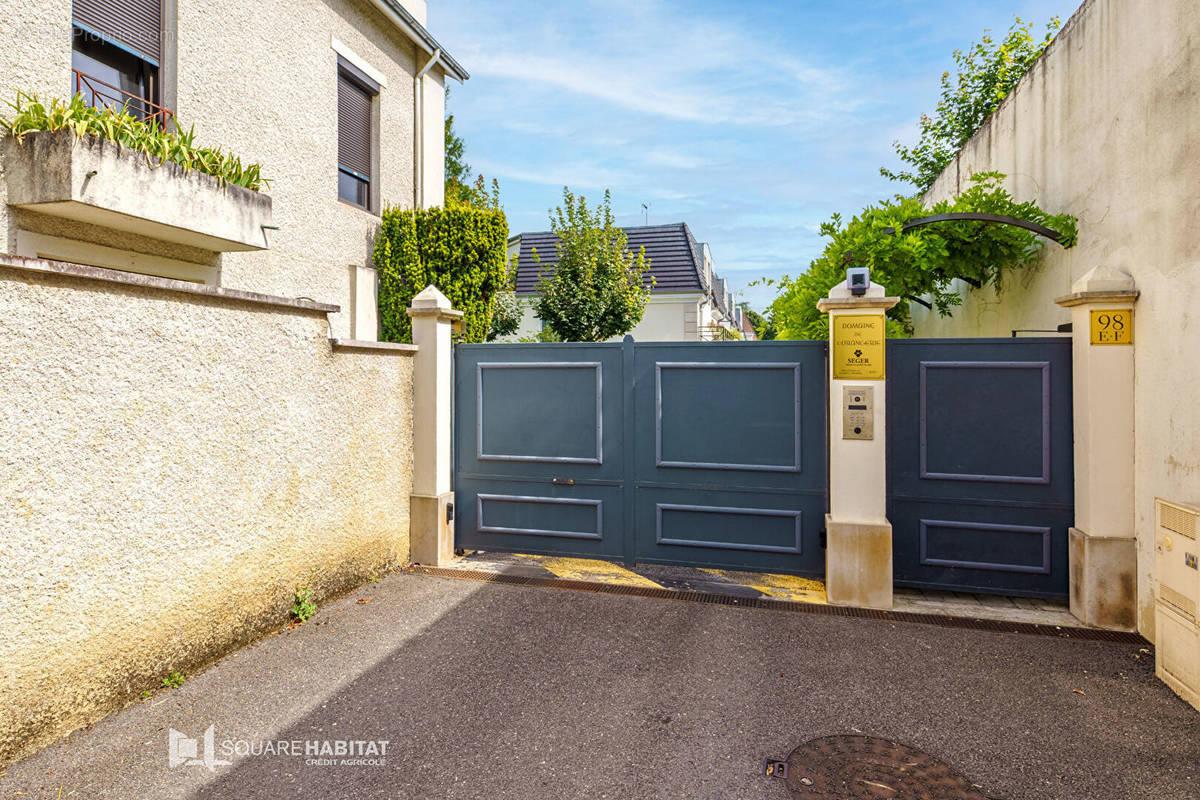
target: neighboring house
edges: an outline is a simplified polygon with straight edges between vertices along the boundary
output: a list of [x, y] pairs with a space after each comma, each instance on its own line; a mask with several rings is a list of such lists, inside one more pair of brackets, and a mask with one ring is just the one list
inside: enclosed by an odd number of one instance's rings
[[[377, 339], [370, 245], [384, 205], [427, 206], [442, 204], [444, 89], [447, 78], [462, 80], [468, 75], [425, 29], [426, 0], [294, 0], [266, 3], [254, 0], [31, 0], [8, 12], [0, 42], [0, 97], [11, 102], [19, 90], [46, 98], [80, 94], [95, 105], [119, 106], [196, 133], [198, 142], [232, 151], [245, 162], [260, 162], [269, 181], [273, 218], [244, 241], [197, 237], [214, 214], [230, 213], [228, 209], [179, 208], [181, 219], [151, 228], [138, 218], [171, 213], [162, 196], [145, 197], [142, 209], [123, 204], [104, 220], [95, 218], [95, 199], [39, 209], [35, 201], [14, 208], [0, 201], [0, 253], [44, 257], [340, 305], [331, 319], [334, 336]], [[134, 195], [133, 187], [104, 187], [107, 192]]]
[[[738, 329], [734, 299], [726, 281], [715, 274], [709, 244], [696, 242], [686, 222], [666, 225], [623, 227], [632, 253], [643, 247], [650, 266], [644, 282], [652, 291], [642, 319], [630, 333], [635, 339], [643, 341], [692, 341], [737, 338], [733, 331]], [[542, 326], [533, 309], [537, 296], [537, 284], [542, 270], [552, 270], [557, 260], [557, 238], [553, 232], [519, 233], [509, 239], [509, 254], [517, 257], [516, 291], [525, 308], [520, 328], [513, 338], [527, 339], [538, 336]], [[533, 259], [535, 249], [539, 260]]]
[[410, 561], [410, 493], [416, 520], [430, 503], [428, 469], [415, 476], [414, 407], [416, 347], [378, 343], [372, 245], [384, 206], [435, 206], [443, 201], [444, 82], [468, 75], [425, 29], [425, 0], [26, 0], [6, 4], [0, 33], [0, 96], [82, 97], [195, 131], [196, 140], [261, 164], [270, 187], [258, 193], [94, 139], [77, 140], [69, 133], [0, 138], [0, 437], [0, 529], [8, 539], [0, 552], [0, 676], [0, 766], [126, 704], [176, 670], [185, 674], [286, 621], [299, 586], [319, 601]]
[[737, 318], [742, 339], [748, 341], [754, 341], [758, 339], [757, 333], [749, 317], [745, 312], [745, 309], [740, 306], [737, 309]]

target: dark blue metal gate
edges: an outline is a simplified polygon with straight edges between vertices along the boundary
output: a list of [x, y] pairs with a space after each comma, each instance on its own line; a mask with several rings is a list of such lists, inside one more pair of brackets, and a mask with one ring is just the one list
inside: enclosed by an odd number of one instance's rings
[[1068, 592], [1068, 529], [1073, 523], [1073, 453], [1071, 341], [1068, 337], [1039, 339], [925, 339], [891, 340], [887, 343], [888, 517], [893, 526], [896, 585], [1025, 596], [1065, 596]]
[[621, 343], [585, 344], [459, 345], [456, 351], [456, 545], [461, 548], [608, 558], [640, 562], [822, 574], [824, 557], [819, 541], [826, 504], [826, 388], [823, 342], [737, 343]]

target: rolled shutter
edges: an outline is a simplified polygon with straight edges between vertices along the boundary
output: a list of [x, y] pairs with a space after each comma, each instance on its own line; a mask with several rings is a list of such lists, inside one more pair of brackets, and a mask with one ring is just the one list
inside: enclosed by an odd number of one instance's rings
[[134, 52], [157, 66], [161, 62], [163, 38], [162, 7], [161, 0], [73, 0], [73, 19], [75, 23]]
[[369, 179], [371, 175], [371, 96], [355, 82], [339, 72], [338, 84], [339, 115], [338, 124], [339, 165]]

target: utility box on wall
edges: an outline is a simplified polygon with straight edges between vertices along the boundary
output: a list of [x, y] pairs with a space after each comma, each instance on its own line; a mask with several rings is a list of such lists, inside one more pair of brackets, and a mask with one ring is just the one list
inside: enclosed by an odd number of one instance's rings
[[1155, 510], [1156, 524], [1155, 544], [1156, 556], [1156, 675], [1194, 707], [1200, 710], [1200, 561], [1200, 506], [1173, 502], [1156, 498]]

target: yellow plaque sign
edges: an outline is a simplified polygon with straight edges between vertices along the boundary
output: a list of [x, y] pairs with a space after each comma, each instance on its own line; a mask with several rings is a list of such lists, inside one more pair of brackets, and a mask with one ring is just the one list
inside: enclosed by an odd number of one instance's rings
[[1133, 310], [1129, 308], [1123, 309], [1094, 309], [1090, 311], [1090, 345], [1133, 345]]
[[833, 379], [885, 379], [885, 320], [883, 314], [834, 314], [832, 318], [832, 339]]

